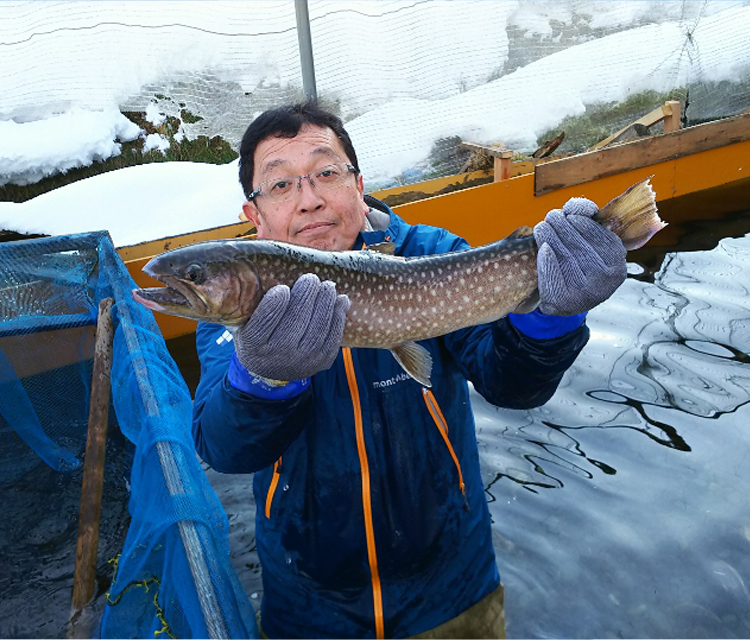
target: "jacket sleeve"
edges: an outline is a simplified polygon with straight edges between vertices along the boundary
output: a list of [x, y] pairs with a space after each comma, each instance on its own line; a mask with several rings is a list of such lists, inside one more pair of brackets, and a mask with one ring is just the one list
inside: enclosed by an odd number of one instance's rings
[[265, 468], [277, 460], [302, 431], [311, 415], [312, 392], [310, 386], [297, 396], [287, 399], [266, 399], [247, 394], [232, 387], [227, 380], [227, 372], [234, 349], [231, 340], [227, 341], [224, 327], [216, 324], [199, 323], [196, 333], [196, 344], [201, 366], [201, 374], [194, 401], [192, 431], [197, 453], [216, 471], [227, 473], [249, 473]]
[[585, 324], [561, 336], [547, 339], [539, 339], [526, 336], [513, 326], [507, 317], [490, 324], [473, 327], [455, 332], [445, 337], [445, 342], [465, 377], [472, 382], [476, 390], [489, 402], [497, 406], [518, 409], [524, 409], [540, 406], [549, 400], [556, 390], [565, 372], [572, 364], [588, 340], [589, 331]]
[[[444, 342], [464, 375], [487, 401], [497, 406], [519, 409], [524, 409], [540, 406], [550, 399], [559, 385], [564, 373], [573, 363], [588, 340], [589, 331], [584, 323], [561, 335], [549, 338], [538, 338], [529, 336], [515, 326], [507, 316], [494, 323], [467, 328], [444, 336]], [[451, 234], [444, 234], [439, 239], [433, 252], [437, 253], [462, 249], [470, 247], [464, 240]], [[560, 326], [568, 326], [570, 319], [560, 318]]]

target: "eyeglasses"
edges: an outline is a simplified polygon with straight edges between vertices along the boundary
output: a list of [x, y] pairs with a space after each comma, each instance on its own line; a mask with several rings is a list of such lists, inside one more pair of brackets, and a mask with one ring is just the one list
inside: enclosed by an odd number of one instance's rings
[[248, 196], [249, 201], [261, 195], [271, 202], [282, 202], [290, 198], [294, 191], [294, 186], [296, 181], [297, 190], [301, 190], [302, 180], [307, 178], [312, 186], [324, 191], [332, 190], [341, 186], [350, 173], [358, 174], [358, 170], [354, 166], [344, 163], [337, 163], [324, 166], [305, 175], [291, 176], [276, 178], [260, 183], [259, 187]]

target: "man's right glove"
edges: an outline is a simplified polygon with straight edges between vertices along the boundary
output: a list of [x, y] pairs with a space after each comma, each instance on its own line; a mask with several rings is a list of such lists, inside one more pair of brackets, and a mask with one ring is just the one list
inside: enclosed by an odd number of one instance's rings
[[334, 282], [328, 281], [321, 282], [315, 274], [305, 274], [298, 279], [291, 289], [285, 285], [278, 285], [267, 291], [248, 321], [235, 333], [234, 342], [238, 360], [248, 371], [258, 376], [277, 381], [302, 380], [331, 367], [340, 348], [347, 312], [350, 306], [349, 298], [345, 295], [337, 295]]

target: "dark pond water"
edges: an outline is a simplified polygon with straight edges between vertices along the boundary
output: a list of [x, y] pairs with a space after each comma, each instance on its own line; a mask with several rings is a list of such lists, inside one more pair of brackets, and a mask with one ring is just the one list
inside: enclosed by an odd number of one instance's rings
[[[484, 480], [493, 522], [494, 542], [506, 594], [507, 629], [509, 637], [750, 637], [750, 330], [750, 237], [725, 237], [750, 231], [750, 211], [712, 222], [684, 225], [680, 244], [668, 253], [655, 247], [629, 255], [631, 276], [613, 298], [590, 313], [591, 340], [547, 405], [528, 411], [500, 410], [473, 396]], [[257, 605], [263, 593], [255, 550], [251, 477], [223, 476], [207, 472], [230, 517], [233, 560], [247, 593]]]
[[[3, 516], [0, 520], [0, 638], [66, 638], [70, 632], [71, 606], [82, 481], [82, 468], [70, 473], [59, 473], [37, 458], [31, 455], [35, 459], [25, 470], [0, 484], [0, 498]], [[129, 495], [128, 479], [133, 457], [133, 448], [112, 423], [108, 434], [97, 565], [97, 581], [94, 601], [75, 627], [76, 637], [92, 637], [105, 602], [103, 595], [110, 586], [113, 570], [109, 561], [121, 551], [129, 521], [127, 507]], [[83, 448], [75, 454], [83, 459]], [[15, 461], [3, 460], [6, 467]]]

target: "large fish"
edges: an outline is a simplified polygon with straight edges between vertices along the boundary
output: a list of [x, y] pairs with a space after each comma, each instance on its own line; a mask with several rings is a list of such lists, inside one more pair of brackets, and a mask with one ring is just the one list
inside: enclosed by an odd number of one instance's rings
[[[292, 285], [302, 275], [309, 272], [336, 283], [337, 292], [348, 296], [351, 302], [341, 346], [388, 348], [409, 375], [426, 386], [430, 386], [431, 359], [427, 350], [415, 342], [442, 335], [468, 326], [492, 322], [512, 312], [531, 312], [538, 303], [536, 259], [537, 247], [530, 229], [524, 226], [506, 238], [493, 244], [445, 254], [414, 257], [395, 257], [393, 243], [384, 243], [359, 251], [327, 251], [267, 240], [222, 240], [199, 243], [171, 250], [151, 259], [142, 270], [167, 286], [133, 290], [135, 300], [153, 310], [181, 317], [219, 323], [234, 329], [246, 322], [266, 291], [278, 284]], [[640, 247], [665, 225], [658, 217], [654, 194], [648, 179], [636, 184], [604, 206], [593, 218], [619, 236], [628, 250]]]

